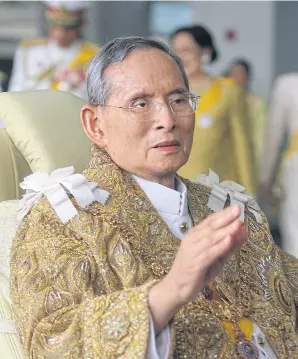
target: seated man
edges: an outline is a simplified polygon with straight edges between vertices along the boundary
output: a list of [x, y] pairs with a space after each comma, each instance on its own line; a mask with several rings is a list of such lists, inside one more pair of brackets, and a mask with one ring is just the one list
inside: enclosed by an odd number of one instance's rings
[[94, 192], [95, 183], [99, 192], [109, 197], [86, 200], [67, 180], [60, 180], [56, 172], [53, 176], [63, 197], [65, 186], [72, 194], [63, 199], [53, 193], [55, 186], [40, 186], [43, 197], [30, 209], [37, 186], [31, 186], [29, 177], [22, 186], [30, 190], [25, 219], [14, 241], [11, 256], [11, 293], [14, 312], [27, 358], [186, 358], [190, 359], [229, 358], [298, 358], [298, 340], [296, 332], [296, 307], [298, 303], [298, 263], [295, 258], [283, 253], [274, 245], [265, 219], [252, 199], [238, 192], [242, 187], [232, 182], [218, 183], [217, 175], [201, 176], [200, 183], [192, 183], [176, 175], [177, 170], [186, 163], [191, 150], [197, 97], [189, 92], [188, 81], [180, 61], [166, 45], [155, 40], [138, 37], [127, 37], [109, 41], [90, 63], [87, 75], [89, 102], [81, 111], [82, 126], [93, 144], [90, 163], [84, 174], [87, 183], [81, 183], [86, 197]]

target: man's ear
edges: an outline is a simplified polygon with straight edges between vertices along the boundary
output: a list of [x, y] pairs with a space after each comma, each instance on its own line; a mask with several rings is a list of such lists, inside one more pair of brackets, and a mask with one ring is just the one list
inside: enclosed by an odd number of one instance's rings
[[107, 146], [105, 134], [103, 130], [103, 114], [99, 106], [85, 105], [82, 109], [80, 114], [81, 122], [83, 128], [90, 141], [96, 144], [99, 148], [104, 148]]

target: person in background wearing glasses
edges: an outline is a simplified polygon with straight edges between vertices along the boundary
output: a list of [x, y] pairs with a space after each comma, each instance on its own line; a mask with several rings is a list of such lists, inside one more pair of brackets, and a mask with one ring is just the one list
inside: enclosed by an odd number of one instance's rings
[[193, 183], [178, 176], [177, 172], [187, 161], [191, 150], [198, 96], [190, 93], [187, 77], [180, 60], [166, 44], [150, 38], [136, 37], [122, 37], [106, 43], [90, 63], [87, 73], [89, 103], [81, 109], [82, 126], [93, 145], [90, 164], [83, 174], [63, 178], [63, 187], [53, 181], [33, 203], [31, 177], [26, 178], [24, 185], [29, 191], [23, 201], [27, 214], [13, 244], [11, 256], [11, 294], [15, 316], [26, 355], [32, 358], [105, 358], [189, 359], [216, 358], [284, 359], [298, 357], [295, 302], [298, 305], [298, 262], [293, 258], [283, 253], [274, 245], [265, 219], [254, 200], [241, 193], [218, 184], [216, 173], [200, 177], [199, 183]]
[[219, 57], [212, 36], [205, 27], [197, 25], [178, 29], [170, 36], [172, 45], [176, 53], [181, 59], [190, 83], [191, 91], [200, 96], [200, 105], [196, 111], [196, 119], [193, 146], [189, 161], [178, 173], [189, 179], [195, 179], [198, 174], [208, 172], [209, 168], [213, 168], [224, 181], [228, 179], [243, 184], [251, 195], [256, 193], [255, 173], [252, 142], [246, 97], [246, 91], [240, 86], [235, 86], [229, 78], [217, 78], [206, 72], [205, 66], [212, 63]]
[[46, 11], [49, 37], [23, 41], [18, 47], [15, 54], [12, 75], [9, 85], [8, 91], [21, 91], [45, 89], [55, 89], [70, 92], [82, 98], [87, 100], [87, 95], [85, 83], [85, 68], [88, 62], [98, 52], [98, 46], [86, 41], [80, 39], [81, 31], [84, 25], [84, 13], [88, 2], [84, 1], [45, 1], [47, 6]]

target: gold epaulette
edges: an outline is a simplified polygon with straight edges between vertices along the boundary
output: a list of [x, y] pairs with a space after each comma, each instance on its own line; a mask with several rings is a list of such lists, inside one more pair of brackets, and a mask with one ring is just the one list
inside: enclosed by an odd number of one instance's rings
[[49, 40], [49, 38], [36, 38], [38, 39], [25, 40], [20, 43], [20, 46], [25, 47], [37, 46], [39, 45], [46, 44]]

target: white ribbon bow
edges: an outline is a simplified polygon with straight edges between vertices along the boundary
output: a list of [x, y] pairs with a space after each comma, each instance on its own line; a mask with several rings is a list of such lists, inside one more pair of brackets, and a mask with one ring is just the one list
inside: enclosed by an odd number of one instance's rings
[[210, 196], [208, 202], [208, 207], [215, 212], [217, 212], [223, 209], [225, 205], [227, 199], [229, 194], [231, 204], [236, 204], [240, 207], [241, 211], [240, 220], [244, 222], [245, 204], [248, 210], [253, 214], [258, 224], [262, 224], [262, 216], [258, 211], [261, 209], [253, 198], [243, 193], [245, 189], [244, 187], [232, 181], [227, 181], [219, 182], [219, 177], [216, 173], [209, 169], [209, 176], [201, 174], [197, 176], [194, 182], [202, 184], [211, 188]]
[[23, 219], [37, 201], [44, 195], [46, 196], [56, 213], [63, 223], [65, 223], [73, 217], [78, 214], [77, 210], [69, 198], [68, 193], [70, 193], [76, 200], [79, 206], [84, 208], [95, 201], [105, 204], [108, 198], [109, 194], [108, 192], [97, 188], [97, 184], [94, 182], [88, 182], [82, 174], [74, 174], [74, 167], [71, 166], [55, 170], [50, 174], [42, 172], [36, 172], [24, 179], [20, 186], [23, 189], [27, 191], [20, 201], [19, 219]]

